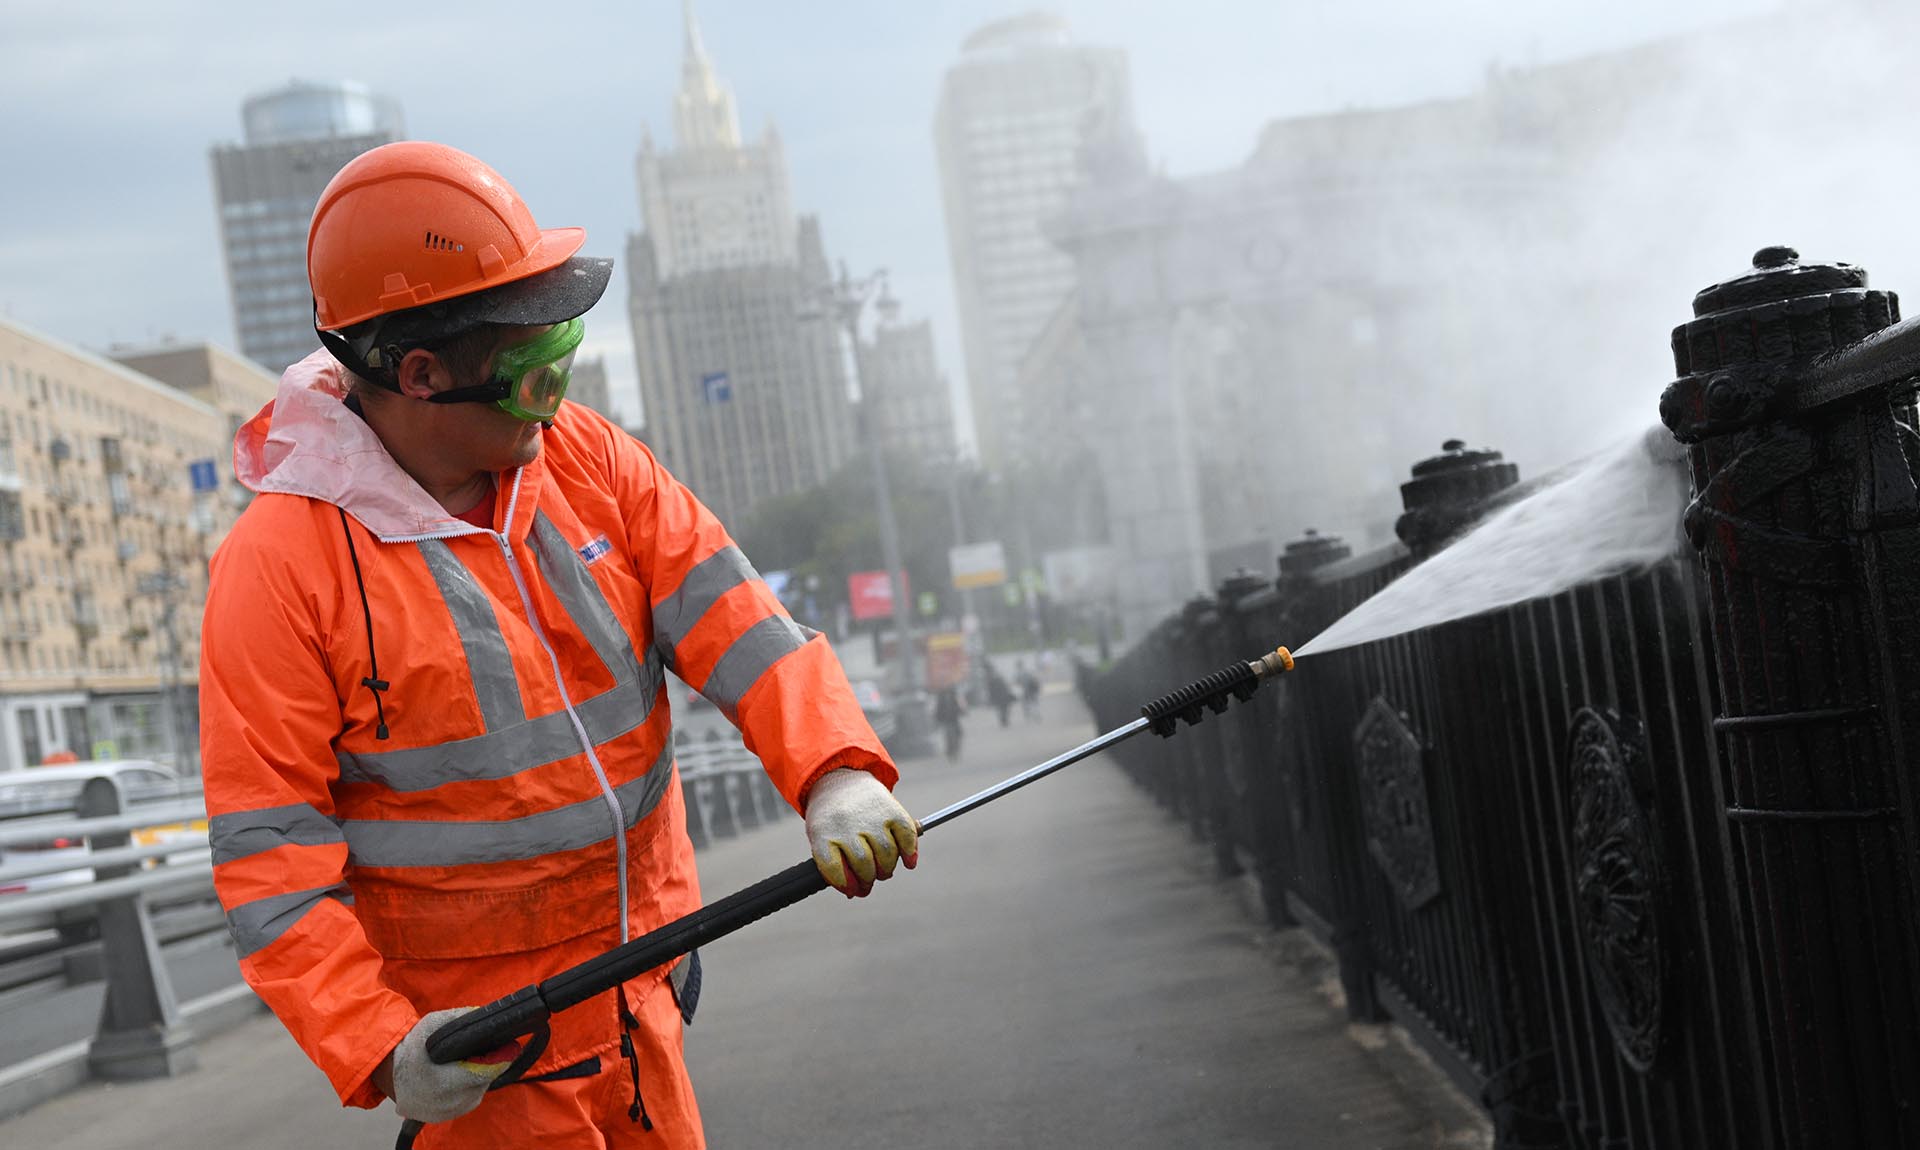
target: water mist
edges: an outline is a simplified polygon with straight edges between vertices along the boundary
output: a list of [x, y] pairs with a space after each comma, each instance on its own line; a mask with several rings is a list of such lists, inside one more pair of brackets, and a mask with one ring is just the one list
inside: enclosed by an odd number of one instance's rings
[[1296, 651], [1298, 657], [1349, 647], [1557, 593], [1589, 581], [1646, 567], [1675, 553], [1681, 541], [1680, 520], [1688, 489], [1681, 448], [1664, 428], [1654, 426], [1570, 467], [1539, 491], [1498, 512], [1444, 550], [1406, 573]]

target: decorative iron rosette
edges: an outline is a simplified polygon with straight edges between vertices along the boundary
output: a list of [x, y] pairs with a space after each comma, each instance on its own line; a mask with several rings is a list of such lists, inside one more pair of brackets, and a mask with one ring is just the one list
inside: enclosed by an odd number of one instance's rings
[[1363, 820], [1371, 854], [1390, 880], [1404, 907], [1416, 911], [1439, 896], [1441, 887], [1430, 808], [1424, 776], [1425, 748], [1402, 715], [1383, 698], [1375, 697], [1353, 734], [1359, 771]]
[[1638, 735], [1618, 716], [1583, 707], [1572, 722], [1567, 763], [1569, 806], [1569, 857], [1576, 896], [1575, 911], [1594, 990], [1620, 1056], [1637, 1071], [1645, 1074], [1655, 1061], [1661, 1035], [1664, 955], [1660, 916], [1660, 860], [1649, 822], [1636, 792], [1635, 775], [1640, 768]]

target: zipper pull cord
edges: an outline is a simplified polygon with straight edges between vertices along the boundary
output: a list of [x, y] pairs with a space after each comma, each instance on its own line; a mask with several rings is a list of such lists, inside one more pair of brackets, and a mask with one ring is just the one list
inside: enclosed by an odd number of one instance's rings
[[390, 734], [384, 715], [383, 692], [390, 689], [390, 682], [379, 678], [370, 607], [352, 533], [344, 508], [336, 506], [343, 527], [362, 605], [369, 650], [370, 675], [362, 678], [361, 683], [373, 692], [376, 704], [377, 722], [376, 739], [387, 740]]
[[637, 1055], [631, 1034], [639, 1024], [625, 1003], [623, 983], [615, 991], [622, 1026], [621, 1051], [629, 1065], [633, 1092], [633, 1101], [628, 1110], [630, 1120], [639, 1122], [644, 1131], [650, 1132], [655, 1128], [645, 1107], [640, 1085]]

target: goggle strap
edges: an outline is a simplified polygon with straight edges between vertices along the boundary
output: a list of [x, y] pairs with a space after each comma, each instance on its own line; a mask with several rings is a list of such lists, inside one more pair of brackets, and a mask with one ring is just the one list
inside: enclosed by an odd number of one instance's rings
[[497, 402], [508, 397], [512, 391], [515, 381], [505, 381], [495, 378], [485, 383], [439, 392], [426, 397], [428, 402], [442, 404], [470, 402]]

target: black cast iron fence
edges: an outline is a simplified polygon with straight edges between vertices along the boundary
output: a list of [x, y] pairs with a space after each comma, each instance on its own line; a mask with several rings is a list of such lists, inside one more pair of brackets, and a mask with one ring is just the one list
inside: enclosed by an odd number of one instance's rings
[[[1689, 451], [1695, 498], [1683, 521], [1693, 547], [1648, 570], [1593, 581], [1552, 597], [1314, 657], [1270, 692], [1176, 740], [1133, 741], [1116, 752], [1129, 772], [1208, 841], [1221, 876], [1253, 882], [1275, 926], [1303, 925], [1335, 951], [1351, 1015], [1400, 1021], [1491, 1112], [1502, 1148], [1920, 1147], [1920, 920], [1915, 907], [1919, 805], [1908, 745], [1920, 735], [1920, 437], [1912, 430], [1920, 335], [1898, 321], [1898, 301], [1850, 266], [1803, 264], [1787, 249], [1765, 249], [1749, 274], [1703, 291], [1673, 341], [1680, 375], [1662, 402], [1662, 419]], [[1516, 492], [1512, 466], [1454, 442], [1413, 469], [1395, 546], [1354, 558], [1336, 538], [1311, 535], [1286, 548], [1277, 582], [1242, 576], [1184, 607], [1104, 673], [1083, 672], [1081, 686], [1103, 728], [1128, 719], [1123, 703], [1275, 642], [1303, 643]]]

